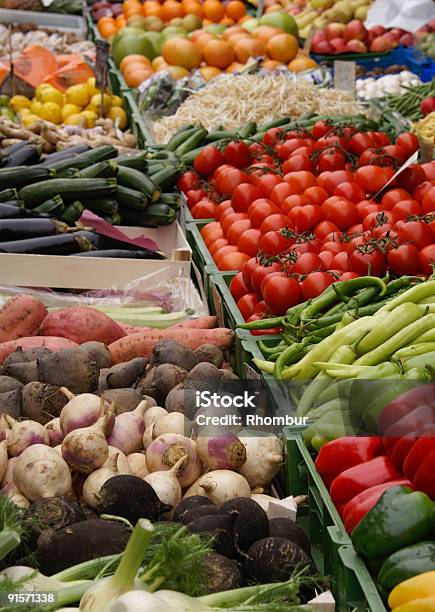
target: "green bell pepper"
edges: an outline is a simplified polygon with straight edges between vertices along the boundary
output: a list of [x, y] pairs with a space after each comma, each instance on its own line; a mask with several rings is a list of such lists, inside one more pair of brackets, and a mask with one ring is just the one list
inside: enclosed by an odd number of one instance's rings
[[352, 532], [351, 537], [354, 546], [357, 551], [369, 559], [378, 559], [385, 558], [398, 550], [425, 540], [431, 538], [431, 516], [435, 505], [426, 493], [412, 491], [409, 487], [397, 486], [386, 491], [381, 497], [376, 505], [362, 519]]
[[412, 577], [426, 572], [435, 570], [435, 541], [424, 541], [414, 545], [403, 548], [397, 551], [388, 557], [383, 564], [377, 576], [377, 581], [380, 586], [387, 591], [391, 591], [396, 585]]

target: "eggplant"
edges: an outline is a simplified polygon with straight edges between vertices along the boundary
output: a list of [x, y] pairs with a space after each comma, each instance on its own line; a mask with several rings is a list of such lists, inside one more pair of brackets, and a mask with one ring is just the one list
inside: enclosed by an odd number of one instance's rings
[[50, 167], [52, 163], [64, 160], [71, 159], [76, 156], [89, 150], [90, 149], [89, 145], [81, 144], [80, 145], [76, 145], [51, 154], [47, 155], [44, 159], [39, 165], [46, 167]]
[[101, 250], [85, 251], [77, 254], [77, 256], [84, 257], [126, 258], [135, 259], [157, 259], [161, 260], [166, 258], [162, 253], [148, 249], [138, 250], [116, 249], [103, 249]]
[[0, 220], [0, 243], [9, 241], [26, 239], [43, 236], [66, 233], [69, 229], [66, 224], [54, 219], [35, 218], [33, 219], [6, 219]]
[[22, 140], [14, 144], [1, 150], [1, 157], [7, 156], [18, 151], [29, 144], [26, 140]]
[[25, 147], [22, 147], [14, 152], [10, 153], [7, 158], [6, 163], [3, 164], [3, 167], [30, 166], [38, 163], [40, 158], [40, 154], [38, 148], [32, 145], [27, 144]]
[[59, 234], [0, 243], [0, 252], [3, 253], [51, 255], [67, 255], [85, 250], [92, 249], [92, 243], [88, 238], [88, 234], [92, 233], [83, 231], [66, 234]]
[[36, 216], [33, 212], [26, 209], [24, 207], [16, 206], [17, 200], [12, 203], [7, 202], [3, 203], [0, 203], [0, 220], [9, 219], [15, 219], [32, 218]]

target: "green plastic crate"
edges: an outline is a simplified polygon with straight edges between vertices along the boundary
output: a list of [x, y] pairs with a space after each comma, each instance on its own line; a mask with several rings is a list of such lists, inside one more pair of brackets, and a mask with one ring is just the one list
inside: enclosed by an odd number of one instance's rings
[[338, 585], [345, 595], [345, 601], [339, 610], [347, 611], [370, 612], [388, 612], [378, 592], [374, 582], [363, 561], [356, 552], [352, 545], [341, 546], [338, 552], [339, 560], [337, 567], [337, 573], [334, 577]]

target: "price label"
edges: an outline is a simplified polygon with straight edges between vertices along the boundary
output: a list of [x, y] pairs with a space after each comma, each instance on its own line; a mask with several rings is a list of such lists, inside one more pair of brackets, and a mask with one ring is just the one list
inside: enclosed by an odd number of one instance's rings
[[334, 88], [346, 91], [355, 97], [356, 66], [356, 63], [351, 61], [334, 61]]
[[225, 327], [223, 311], [222, 299], [215, 285], [213, 283], [211, 289], [212, 297], [215, 309], [216, 316], [220, 327]]
[[108, 82], [108, 73], [109, 51], [109, 45], [106, 41], [98, 40], [95, 42], [96, 48], [96, 59], [95, 70], [96, 86], [104, 92], [107, 88]]

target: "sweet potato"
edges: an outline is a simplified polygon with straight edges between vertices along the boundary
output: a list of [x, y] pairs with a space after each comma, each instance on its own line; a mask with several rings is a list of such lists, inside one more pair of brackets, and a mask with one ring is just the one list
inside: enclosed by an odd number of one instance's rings
[[234, 332], [225, 328], [219, 328], [206, 330], [200, 329], [193, 329], [179, 328], [177, 329], [169, 328], [165, 330], [156, 330], [152, 333], [148, 332], [142, 332], [126, 336], [109, 345], [108, 347], [112, 357], [112, 364], [121, 363], [140, 356], [145, 357], [149, 357], [154, 347], [160, 340], [167, 339], [172, 339], [192, 349], [196, 349], [203, 344], [214, 344], [223, 350], [229, 349], [233, 341]]
[[37, 299], [29, 295], [24, 294], [20, 294], [8, 300], [0, 310], [0, 342], [2, 343], [20, 338], [32, 336], [37, 333], [40, 326], [47, 314], [45, 306]]
[[[193, 319], [188, 319], [180, 323], [171, 326], [166, 329], [192, 328], [199, 329], [211, 329], [217, 327], [217, 316], [205, 316]], [[126, 324], [120, 323], [121, 326], [125, 333], [129, 335], [136, 333], [147, 331], [154, 331], [154, 329], [149, 327], [133, 326]]]
[[4, 360], [19, 347], [23, 349], [23, 351], [36, 347], [45, 347], [55, 352], [64, 349], [78, 347], [77, 343], [62, 337], [50, 336], [36, 336], [32, 337], [26, 337], [1, 343], [0, 346], [0, 363], [3, 363]]
[[105, 314], [86, 306], [73, 306], [49, 313], [45, 318], [40, 329], [40, 334], [46, 336], [61, 336], [69, 339], [81, 344], [87, 342], [94, 341], [101, 342], [108, 345], [125, 336], [126, 334], [120, 325]]

